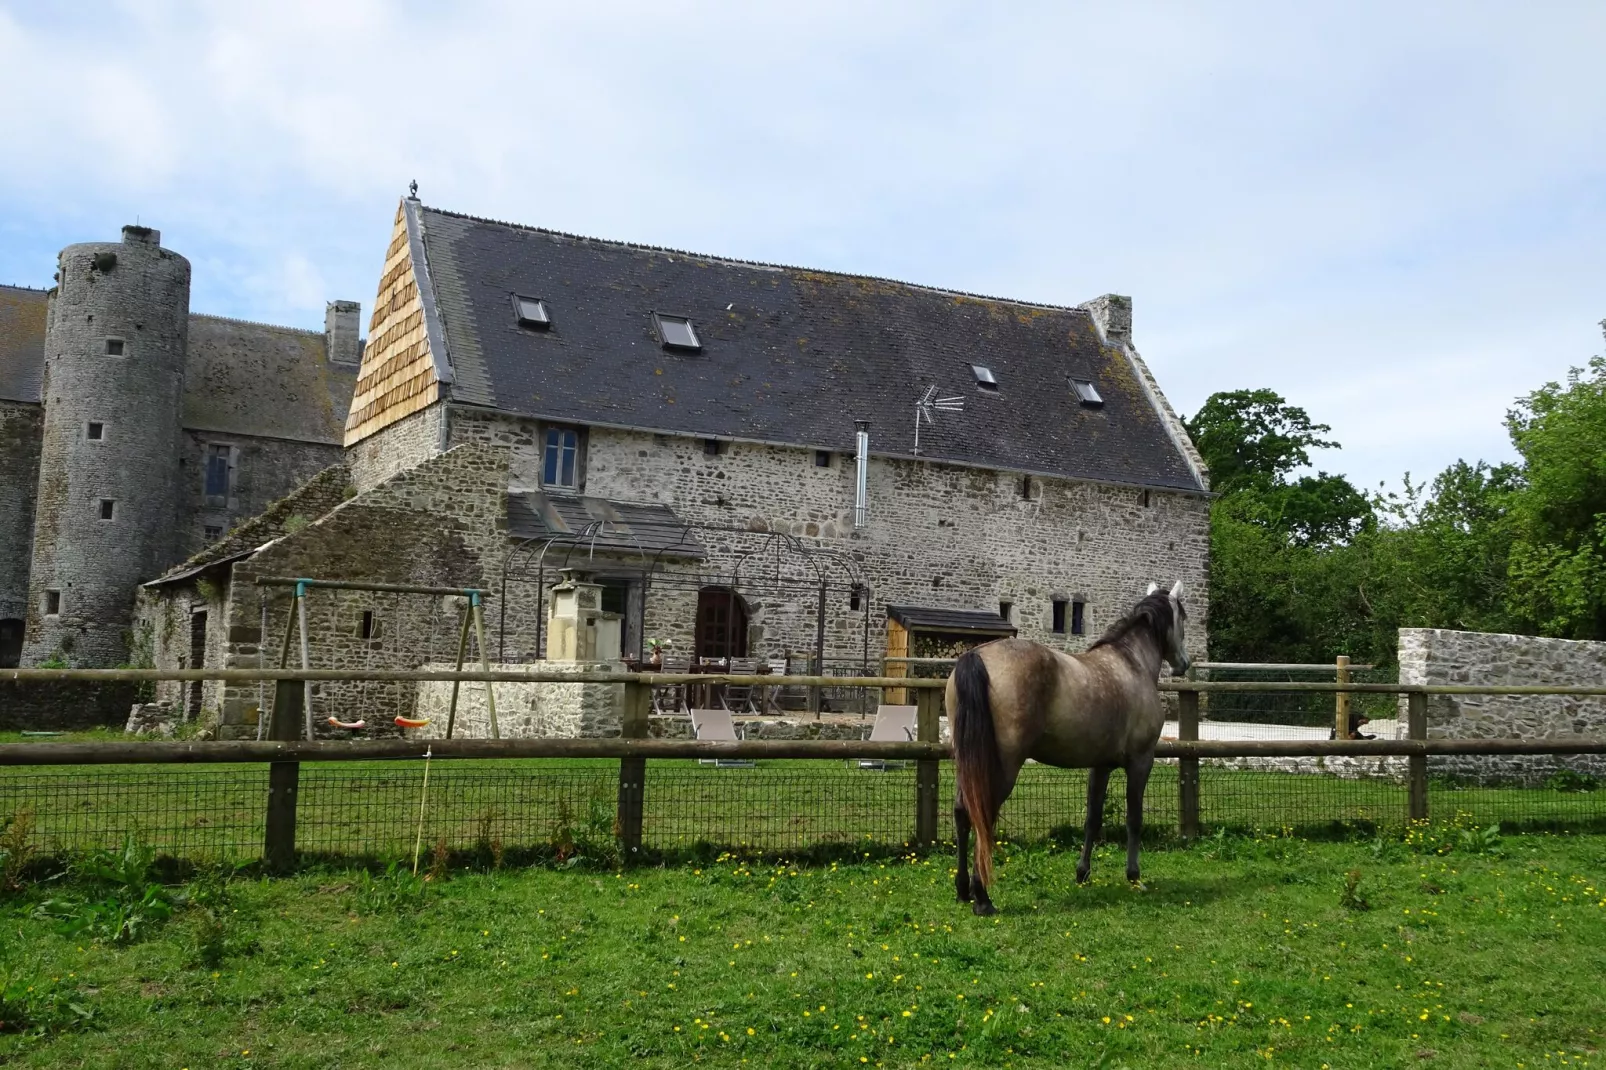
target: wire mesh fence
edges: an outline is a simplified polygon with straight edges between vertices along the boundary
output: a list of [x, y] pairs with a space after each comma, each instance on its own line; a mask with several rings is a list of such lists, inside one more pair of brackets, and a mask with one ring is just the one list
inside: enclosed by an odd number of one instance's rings
[[[415, 849], [560, 852], [611, 842], [616, 833], [619, 763], [608, 760], [433, 760], [425, 796], [423, 761], [409, 760], [302, 764], [295, 841], [303, 857], [408, 858]], [[831, 846], [895, 851], [914, 841], [917, 787], [914, 765], [863, 769], [858, 761], [766, 760], [747, 768], [719, 768], [684, 759], [647, 762], [642, 847], [667, 854], [705, 847], [790, 855]], [[268, 779], [267, 766], [142, 765], [14, 768], [0, 772], [0, 820], [30, 811], [34, 846], [42, 852], [67, 854], [116, 845], [131, 834], [165, 854], [196, 862], [258, 859], [263, 850]], [[1407, 820], [1407, 786], [1393, 775], [1349, 776], [1239, 766], [1206, 759], [1200, 773], [1200, 819], [1202, 831], [1272, 829], [1315, 835], [1403, 827]], [[1486, 758], [1486, 777], [1463, 757], [1454, 775], [1435, 775], [1429, 784], [1432, 818], [1519, 829], [1606, 830], [1606, 785], [1544, 756], [1535, 775], [1513, 779], [1507, 758]], [[1001, 816], [997, 834], [1010, 842], [1078, 841], [1085, 818], [1087, 772], [1029, 764]], [[1145, 797], [1145, 827], [1150, 838], [1174, 837], [1179, 819], [1177, 765], [1163, 761], [1156, 766]], [[1125, 821], [1125, 780], [1120, 771], [1112, 775], [1101, 824], [1114, 836]], [[938, 839], [952, 841], [952, 770], [945, 762], [939, 780]]]

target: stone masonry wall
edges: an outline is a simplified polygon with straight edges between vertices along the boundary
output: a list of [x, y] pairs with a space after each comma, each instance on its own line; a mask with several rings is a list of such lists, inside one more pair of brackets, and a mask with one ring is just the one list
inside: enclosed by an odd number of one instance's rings
[[[185, 430], [182, 437], [183, 453], [181, 464], [182, 512], [178, 521], [175, 542], [177, 561], [188, 557], [211, 543], [204, 530], [211, 525], [227, 531], [263, 512], [271, 504], [296, 490], [318, 473], [343, 461], [345, 452], [339, 445]], [[204, 494], [205, 459], [208, 444], [232, 445], [235, 459], [227, 502], [210, 501]]]
[[[268, 631], [262, 633], [259, 576], [294, 576], [449, 587], [484, 586], [488, 559], [499, 562], [505, 539], [506, 453], [470, 444], [434, 458], [344, 502], [305, 527], [281, 537], [251, 557], [232, 564], [219, 661], [229, 667], [255, 667], [264, 649], [269, 660], [276, 660], [293, 597], [289, 588], [267, 588]], [[466, 598], [313, 589], [308, 598], [309, 665], [319, 668], [378, 669], [406, 668], [453, 659]], [[315, 686], [314, 711], [320, 731], [329, 732], [323, 718], [365, 719], [382, 732], [397, 712], [411, 713], [417, 694], [410, 686], [359, 682]], [[255, 687], [221, 689], [217, 702], [220, 738], [255, 736]], [[365, 612], [372, 632], [362, 635]], [[291, 660], [299, 665], [298, 639]]]
[[[896, 458], [872, 457], [869, 478], [870, 525], [856, 532], [851, 526], [854, 468], [851, 454], [833, 454], [829, 467], [815, 467], [814, 450], [728, 442], [718, 457], [704, 456], [702, 439], [590, 428], [584, 494], [621, 501], [664, 503], [687, 522], [796, 536], [808, 546], [845, 555], [873, 590], [868, 605], [872, 662], [884, 651], [885, 606], [893, 603], [996, 611], [1001, 601], [1012, 602], [1020, 635], [1073, 652], [1084, 649], [1142, 595], [1148, 581], [1184, 580], [1187, 590], [1190, 654], [1204, 656], [1209, 503], [1202, 496], [1032, 477], [1029, 498], [1023, 496], [1021, 475]], [[767, 596], [761, 583], [742, 590], [752, 609], [752, 657], [812, 652], [815, 608], [812, 595]], [[512, 472], [539, 472], [532, 420], [474, 410], [451, 410], [452, 441], [496, 443], [510, 450]], [[671, 639], [675, 656], [689, 655], [697, 592], [653, 588], [646, 610], [646, 634]], [[827, 659], [856, 661], [862, 652], [863, 611], [850, 611], [846, 589], [827, 608]], [[700, 566], [712, 583], [757, 543], [739, 534], [708, 536], [710, 558]], [[1055, 635], [1050, 630], [1055, 597], [1086, 601], [1085, 635]], [[794, 579], [806, 576], [799, 562], [782, 562]], [[851, 574], [838, 570], [832, 578], [845, 585]]]
[[[499, 682], [493, 685], [500, 738], [582, 738], [617, 737], [621, 730], [624, 685], [595, 683]], [[485, 683], [465, 683], [460, 686], [454, 724], [454, 738], [491, 739]], [[451, 683], [425, 682], [418, 685], [417, 716], [430, 718], [430, 724], [416, 733], [421, 738], [444, 738], [450, 709]], [[555, 661], [541, 668], [554, 672], [617, 672], [623, 668], [617, 664], [595, 664]], [[450, 661], [425, 667], [449, 672], [455, 666]], [[512, 669], [520, 666], [492, 663], [492, 670]]]
[[445, 418], [445, 405], [436, 404], [403, 418], [355, 444], [347, 452], [347, 462], [352, 471], [353, 483], [360, 492], [372, 489], [388, 479], [441, 453], [441, 423]]
[[44, 410], [37, 404], [0, 401], [0, 619], [24, 619], [28, 600], [28, 578]]
[[[1436, 629], [1399, 629], [1399, 679], [1402, 684], [1606, 685], [1606, 643]], [[1474, 738], [1565, 739], [1580, 736], [1606, 738], [1606, 698], [1578, 696], [1430, 695], [1427, 708], [1429, 738]], [[1478, 782], [1514, 779], [1533, 783], [1564, 767], [1606, 777], [1606, 757], [1467, 756], [1430, 759], [1430, 771]], [[1406, 717], [1406, 703], [1402, 695], [1399, 716]]]

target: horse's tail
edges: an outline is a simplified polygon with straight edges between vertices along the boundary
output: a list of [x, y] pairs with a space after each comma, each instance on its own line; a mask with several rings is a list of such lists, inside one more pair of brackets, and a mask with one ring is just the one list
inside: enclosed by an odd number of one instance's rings
[[952, 729], [958, 798], [968, 814], [976, 835], [973, 872], [984, 887], [991, 883], [995, 825], [998, 809], [997, 786], [1003, 780], [990, 699], [990, 681], [986, 666], [977, 651], [969, 650], [959, 656], [953, 678], [957, 701]]

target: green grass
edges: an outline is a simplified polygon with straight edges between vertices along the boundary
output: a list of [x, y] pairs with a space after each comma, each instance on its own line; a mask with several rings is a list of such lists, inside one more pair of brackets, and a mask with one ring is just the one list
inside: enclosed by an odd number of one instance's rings
[[1004, 847], [996, 893], [1001, 915], [980, 920], [952, 901], [951, 857], [914, 855], [803, 867], [736, 860], [616, 871], [580, 865], [447, 873], [427, 883], [332, 866], [282, 880], [238, 878], [226, 890], [199, 884], [172, 918], [129, 947], [61, 933], [34, 914], [43, 899], [97, 899], [109, 893], [76, 877], [0, 898], [9, 1007], [31, 1011], [51, 1029], [0, 1036], [0, 1062], [26, 1067], [681, 1066], [1247, 1066], [1354, 1067], [1595, 1065], [1606, 1028], [1606, 837], [1535, 835], [1497, 839], [1443, 826], [1349, 843], [1222, 835], [1190, 848], [1147, 852], [1143, 892], [1127, 887], [1118, 849], [1100, 848], [1091, 885], [1075, 887], [1071, 851]]

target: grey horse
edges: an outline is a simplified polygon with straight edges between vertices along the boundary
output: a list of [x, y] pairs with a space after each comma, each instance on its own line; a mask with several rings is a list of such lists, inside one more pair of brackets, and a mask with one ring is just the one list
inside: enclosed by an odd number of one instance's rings
[[[1187, 671], [1183, 590], [1180, 580], [1167, 593], [1151, 583], [1146, 596], [1083, 654], [1069, 655], [1021, 638], [996, 640], [962, 654], [946, 686], [946, 707], [952, 729], [956, 776], [955, 818], [958, 846], [957, 896], [980, 916], [996, 912], [988, 894], [997, 817], [1027, 758], [1058, 767], [1090, 769], [1086, 832], [1077, 871], [1078, 883], [1088, 879], [1092, 848], [1100, 829], [1109, 774], [1116, 766], [1125, 769], [1127, 786], [1128, 880], [1138, 881], [1143, 797], [1165, 716], [1157, 685], [1162, 660], [1179, 676]], [[966, 866], [971, 828], [976, 832], [973, 873]]]

